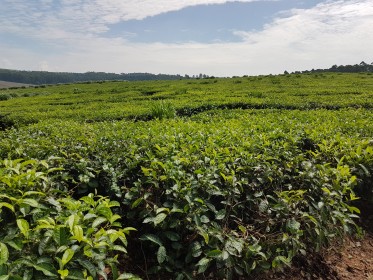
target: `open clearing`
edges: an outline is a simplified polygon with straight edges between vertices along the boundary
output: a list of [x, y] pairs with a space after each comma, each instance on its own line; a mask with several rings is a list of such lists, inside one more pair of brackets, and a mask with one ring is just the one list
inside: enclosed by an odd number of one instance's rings
[[19, 87], [28, 87], [33, 85], [18, 83], [16, 83], [4, 81], [0, 81], [0, 89], [4, 88]]

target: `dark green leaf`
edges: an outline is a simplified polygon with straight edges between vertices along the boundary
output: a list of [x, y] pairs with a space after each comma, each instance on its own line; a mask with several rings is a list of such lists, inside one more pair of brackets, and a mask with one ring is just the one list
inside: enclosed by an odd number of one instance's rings
[[142, 235], [139, 239], [145, 241], [150, 241], [160, 246], [164, 246], [163, 245], [161, 241], [158, 236], [157, 236], [153, 234], [146, 234]]
[[179, 241], [180, 239], [180, 235], [177, 233], [169, 231], [167, 231], [163, 233], [169, 240], [174, 241]]
[[8, 259], [9, 259], [9, 252], [7, 246], [3, 243], [0, 242], [0, 265], [7, 263]]
[[162, 264], [166, 259], [167, 255], [166, 248], [164, 246], [160, 246], [157, 252], [157, 259], [159, 264]]
[[224, 209], [220, 210], [216, 213], [216, 215], [215, 219], [217, 220], [221, 220], [225, 218], [226, 214], [226, 210]]
[[199, 265], [198, 272], [198, 273], [202, 273], [205, 272], [208, 267], [211, 260], [212, 259], [206, 258], [202, 258], [197, 264], [198, 267]]
[[123, 273], [116, 279], [119, 280], [142, 280], [142, 279], [131, 273]]
[[202, 253], [202, 249], [201, 244], [197, 241], [192, 244], [191, 249], [192, 251], [191, 252], [193, 257], [199, 257]]
[[95, 278], [97, 273], [97, 270], [94, 264], [88, 260], [86, 259], [77, 259], [78, 263], [84, 267], [88, 272], [91, 276]]
[[55, 269], [52, 264], [45, 263], [41, 263], [39, 264], [34, 264], [33, 266], [36, 270], [41, 271], [44, 275], [54, 277], [58, 276], [57, 275], [55, 272]]
[[222, 251], [217, 249], [213, 250], [212, 250], [207, 253], [207, 256], [210, 257], [214, 258], [216, 257], [220, 257], [222, 253]]
[[163, 221], [167, 216], [167, 214], [163, 213], [161, 213], [159, 214], [155, 217], [153, 221], [155, 226], [156, 226], [161, 223], [163, 222]]
[[46, 248], [51, 238], [50, 236], [45, 236], [47, 237], [42, 238], [40, 241], [38, 248], [39, 255], [43, 255], [44, 251]]
[[63, 246], [68, 244], [69, 238], [69, 229], [65, 227], [60, 226], [60, 227], [55, 228], [54, 232], [53, 233], [53, 237], [55, 241], [58, 245], [59, 246]]

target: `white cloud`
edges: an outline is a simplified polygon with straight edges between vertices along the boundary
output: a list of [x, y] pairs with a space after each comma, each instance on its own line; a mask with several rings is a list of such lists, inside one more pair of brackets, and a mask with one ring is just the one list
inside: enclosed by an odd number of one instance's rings
[[285, 57], [290, 62], [283, 61], [284, 65], [288, 65], [293, 69], [298, 66], [297, 62], [302, 63], [305, 68], [322, 66], [327, 67], [332, 65], [329, 63], [359, 63], [358, 59], [372, 59], [371, 50], [373, 47], [373, 34], [370, 27], [373, 26], [373, 2], [369, 0], [361, 1], [330, 1], [319, 5], [312, 9], [304, 10], [293, 10], [291, 15], [286, 18], [280, 18], [265, 27], [263, 31], [258, 33], [242, 32], [239, 33], [250, 46], [258, 50], [258, 54], [266, 55], [273, 54], [269, 57], [278, 58]]
[[[163, 0], [151, 1], [119, 0], [73, 1], [63, 0], [63, 7], [57, 15], [21, 15], [32, 21], [36, 18], [47, 23], [36, 31], [24, 25], [19, 28], [20, 32], [25, 30], [29, 32], [28, 36], [36, 36], [45, 42], [61, 49], [57, 54], [46, 54], [36, 53], [20, 46], [10, 49], [4, 42], [0, 44], [0, 52], [18, 68], [40, 70], [41, 62], [48, 62], [44, 66], [53, 71], [75, 71], [140, 72], [192, 74], [204, 73], [217, 76], [229, 76], [234, 75], [280, 73], [285, 70], [289, 71], [328, 67], [334, 64], [354, 64], [364, 60], [368, 63], [372, 62], [373, 36], [371, 29], [373, 25], [373, 2], [369, 0], [348, 0], [328, 1], [310, 9], [295, 9], [286, 13], [287, 17], [278, 18], [265, 26], [263, 30], [258, 32], [236, 31], [236, 35], [243, 37], [243, 42], [206, 44], [199, 43], [171, 44], [154, 43], [150, 44], [131, 43], [122, 38], [100, 38], [100, 33], [106, 28], [108, 23], [131, 18], [139, 18], [181, 7], [203, 3], [218, 3], [227, 1], [167, 1]], [[26, 7], [24, 1], [15, 1], [15, 6]], [[0, 19], [0, 30], [5, 22]], [[15, 16], [15, 22], [20, 20]], [[99, 10], [92, 8], [98, 6]]]
[[4, 58], [3, 57], [0, 61], [1, 64], [0, 65], [2, 65], [2, 67], [7, 68], [11, 68], [13, 67], [13, 63], [8, 59]]
[[213, 4], [221, 4], [229, 2], [243, 2], [266, 1], [272, 1], [270, 0], [201, 0], [159, 0], [155, 1], [143, 0], [129, 0], [125, 1], [119, 0], [97, 0], [95, 1], [88, 1], [88, 2], [100, 8], [101, 11], [106, 12], [106, 17], [108, 21], [116, 22], [120, 19], [125, 20], [135, 19], [139, 20], [150, 16], [154, 16], [162, 13], [179, 10], [186, 7], [191, 6]]
[[[37, 31], [42, 32], [49, 31], [48, 34], [62, 31], [83, 34], [98, 34], [108, 30], [108, 25], [128, 20], [140, 20], [147, 17], [181, 9], [190, 6], [210, 4], [221, 4], [229, 2], [278, 1], [276, 0], [171, 0], [159, 0], [155, 1], [145, 0], [62, 0], [58, 1], [46, 0], [17, 0], [13, 1], [5, 0], [0, 7], [0, 32], [5, 31], [23, 34], [31, 33], [36, 37]], [[53, 6], [54, 1], [59, 5]]]
[[44, 61], [40, 61], [39, 64], [39, 70], [44, 71], [50, 71], [50, 68], [47, 61], [43, 60]]

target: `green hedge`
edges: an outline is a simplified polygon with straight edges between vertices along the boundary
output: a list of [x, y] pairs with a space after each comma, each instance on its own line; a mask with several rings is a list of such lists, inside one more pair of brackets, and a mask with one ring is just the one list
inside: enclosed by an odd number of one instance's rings
[[192, 279], [211, 276], [230, 279], [263, 271], [290, 263], [295, 255], [319, 249], [338, 236], [359, 231], [354, 222], [359, 212], [351, 203], [358, 195], [371, 196], [371, 173], [373, 169], [372, 112], [368, 110], [348, 110], [339, 111], [321, 110], [310, 111], [254, 110], [236, 110], [211, 111], [185, 119], [158, 120], [147, 122], [107, 122], [87, 124], [71, 121], [60, 122], [48, 121], [4, 132], [0, 141], [1, 158], [45, 159], [52, 168], [62, 168], [53, 177], [53, 189], [72, 191], [76, 199], [94, 191], [121, 202], [116, 214], [122, 216], [121, 223], [137, 230], [129, 236], [128, 258], [147, 273], [166, 274], [176, 279]]

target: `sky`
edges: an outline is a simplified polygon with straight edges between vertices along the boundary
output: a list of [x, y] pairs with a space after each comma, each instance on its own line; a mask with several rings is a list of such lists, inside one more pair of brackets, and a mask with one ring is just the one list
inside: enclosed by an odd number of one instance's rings
[[218, 0], [0, 0], [0, 68], [23, 70], [36, 70], [60, 72], [86, 72], [90, 71], [118, 73], [140, 72], [188, 75], [206, 74], [212, 76], [231, 76], [273, 74], [330, 67], [334, 65], [358, 64], [362, 61], [373, 63], [373, 0], [244, 0], [240, 1]]

